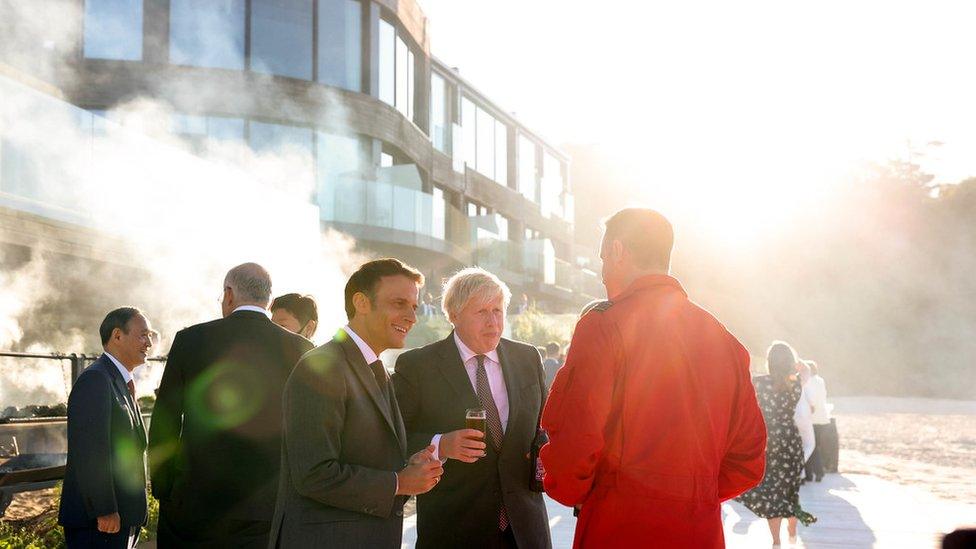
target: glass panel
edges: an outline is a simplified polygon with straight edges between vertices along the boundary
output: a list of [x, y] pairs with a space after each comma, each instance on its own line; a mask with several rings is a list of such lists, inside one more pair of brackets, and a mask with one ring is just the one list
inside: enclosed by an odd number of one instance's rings
[[361, 44], [362, 4], [357, 0], [319, 0], [318, 22], [318, 78], [320, 82], [354, 91], [361, 91], [361, 66], [362, 48]]
[[432, 219], [432, 236], [439, 239], [445, 239], [446, 231], [446, 202], [443, 190], [435, 187], [433, 190]]
[[116, 59], [121, 60], [140, 60], [142, 56], [143, 32], [143, 0], [85, 0], [84, 33], [84, 56], [88, 58]]
[[431, 79], [431, 107], [430, 136], [433, 144], [436, 149], [442, 152], [448, 153], [447, 145], [446, 84], [443, 78], [432, 72]]
[[394, 228], [401, 231], [414, 232], [417, 227], [417, 214], [416, 191], [406, 188], [400, 186], [394, 185], [393, 190], [394, 203], [398, 206], [393, 210], [394, 220]]
[[389, 228], [392, 227], [393, 217], [393, 185], [385, 182], [370, 182], [366, 184], [367, 194], [367, 219], [370, 225]]
[[395, 58], [396, 90], [395, 105], [397, 109], [406, 116], [410, 117], [409, 98], [409, 82], [408, 53], [409, 51], [405, 42], [398, 35], [395, 40], [396, 44]]
[[496, 214], [496, 221], [498, 228], [498, 235], [499, 239], [504, 240], [509, 240], [509, 224], [508, 219], [501, 215]]
[[212, 139], [224, 141], [239, 141], [243, 142], [245, 121], [239, 118], [213, 117], [208, 117], [207, 122], [207, 135]]
[[519, 135], [518, 166], [519, 192], [528, 199], [534, 202], [538, 201], [537, 195], [536, 170], [536, 147], [535, 143], [523, 135]]
[[333, 135], [322, 132], [316, 132], [316, 169], [318, 189], [318, 201], [322, 219], [360, 223], [364, 220], [364, 185], [359, 174], [361, 165], [359, 140], [355, 137]]
[[383, 19], [379, 21], [379, 38], [378, 42], [379, 52], [379, 99], [392, 106], [396, 104], [395, 78], [396, 70], [396, 33], [394, 27]]
[[495, 140], [494, 136], [495, 124], [494, 118], [487, 112], [478, 107], [477, 112], [477, 170], [481, 173], [490, 178], [494, 178], [495, 159], [494, 154]]
[[462, 98], [462, 144], [464, 151], [464, 156], [465, 164], [472, 169], [476, 169], [477, 149], [476, 117], [477, 109], [472, 101], [466, 98]]
[[253, 71], [304, 79], [312, 79], [312, 0], [252, 0], [251, 29], [251, 67]]
[[170, 0], [170, 62], [176, 64], [239, 70], [243, 70], [245, 66], [245, 0], [210, 0], [203, 2], [196, 0]]
[[495, 120], [495, 141], [494, 145], [495, 167], [494, 180], [506, 187], [508, 183], [507, 176], [507, 127], [501, 121]]
[[288, 168], [284, 173], [276, 174], [280, 176], [275, 183], [279, 188], [306, 194], [310, 202], [314, 197], [313, 190], [315, 186], [312, 143], [312, 130], [308, 128], [250, 121], [249, 145], [257, 153], [277, 155], [274, 168], [277, 172], [282, 164]]

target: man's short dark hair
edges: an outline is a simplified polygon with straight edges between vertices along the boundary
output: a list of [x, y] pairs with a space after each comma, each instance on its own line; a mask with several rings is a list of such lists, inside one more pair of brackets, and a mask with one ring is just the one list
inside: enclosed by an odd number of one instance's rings
[[545, 349], [548, 355], [554, 357], [558, 356], [560, 349], [560, 345], [555, 342], [550, 342], [546, 345]]
[[273, 312], [279, 309], [283, 309], [289, 312], [298, 320], [300, 327], [304, 328], [309, 321], [318, 321], [317, 306], [312, 296], [295, 293], [289, 293], [278, 297], [273, 300], [270, 309]]
[[619, 240], [632, 255], [638, 268], [669, 268], [674, 239], [673, 228], [669, 221], [657, 211], [646, 208], [626, 208], [619, 211], [604, 221], [605, 234], [608, 239]]
[[102, 322], [99, 329], [102, 345], [105, 346], [111, 338], [113, 331], [117, 328], [128, 335], [128, 322], [136, 315], [143, 315], [142, 311], [133, 307], [121, 307], [109, 312]]
[[362, 292], [373, 302], [378, 284], [382, 277], [401, 275], [414, 281], [421, 287], [424, 283], [424, 276], [418, 270], [394, 258], [383, 258], [364, 263], [349, 279], [345, 287], [345, 308], [349, 321], [353, 318], [356, 312], [352, 297], [357, 293]]

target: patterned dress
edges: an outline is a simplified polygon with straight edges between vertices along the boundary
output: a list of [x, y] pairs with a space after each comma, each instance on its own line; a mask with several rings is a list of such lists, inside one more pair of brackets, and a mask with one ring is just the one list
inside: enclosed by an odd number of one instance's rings
[[767, 428], [766, 466], [764, 479], [758, 486], [736, 499], [758, 516], [764, 518], [795, 517], [806, 526], [814, 522], [817, 518], [801, 509], [799, 502], [800, 477], [804, 466], [802, 441], [794, 420], [794, 412], [801, 395], [800, 383], [793, 383], [787, 390], [776, 392], [770, 375], [754, 379], [757, 398], [765, 419]]

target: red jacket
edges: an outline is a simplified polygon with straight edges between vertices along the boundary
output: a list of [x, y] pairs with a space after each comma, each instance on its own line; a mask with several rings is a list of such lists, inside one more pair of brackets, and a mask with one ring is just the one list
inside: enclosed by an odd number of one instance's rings
[[567, 506], [582, 504], [575, 535], [575, 547], [724, 547], [720, 503], [756, 486], [763, 477], [766, 430], [749, 375], [749, 353], [713, 316], [690, 301], [676, 279], [662, 274], [638, 278], [620, 295], [585, 314], [577, 324], [566, 362], [555, 378], [542, 420], [551, 442], [541, 450], [547, 494]]

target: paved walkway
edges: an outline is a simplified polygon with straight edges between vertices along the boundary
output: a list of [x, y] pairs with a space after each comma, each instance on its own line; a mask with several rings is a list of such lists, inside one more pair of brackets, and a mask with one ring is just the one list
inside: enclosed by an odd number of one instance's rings
[[[801, 501], [805, 509], [819, 517], [819, 522], [809, 527], [800, 526], [798, 547], [831, 549], [836, 548], [938, 548], [942, 533], [967, 523], [976, 524], [976, 504], [953, 503], [937, 499], [921, 489], [915, 490], [869, 475], [827, 475], [822, 483], [805, 484], [801, 489]], [[735, 501], [722, 506], [727, 545], [730, 549], [770, 547], [771, 543], [766, 521], [757, 517]], [[575, 521], [570, 510], [546, 498], [554, 549], [571, 548]], [[404, 520], [404, 549], [413, 547], [416, 539], [415, 515]], [[783, 525], [783, 548], [789, 547]]]

